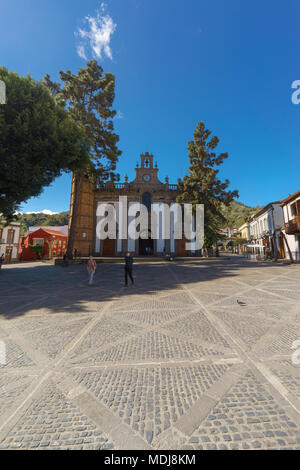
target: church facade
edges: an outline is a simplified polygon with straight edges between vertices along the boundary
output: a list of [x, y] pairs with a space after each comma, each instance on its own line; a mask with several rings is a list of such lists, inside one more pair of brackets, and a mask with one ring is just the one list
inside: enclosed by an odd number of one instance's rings
[[[184, 257], [187, 253], [185, 249], [185, 238], [175, 240], [171, 222], [170, 236], [166, 240], [161, 236], [156, 239], [152, 236], [150, 212], [151, 204], [165, 204], [169, 206], [177, 201], [178, 189], [177, 185], [170, 184], [167, 176], [164, 183], [159, 180], [157, 163], [154, 165], [154, 155], [147, 153], [141, 154], [140, 159], [135, 168], [136, 176], [134, 180], [128, 183], [128, 176], [123, 183], [110, 181], [96, 185], [86, 179], [81, 182], [77, 220], [74, 243], [74, 249], [79, 256], [121, 256], [128, 250], [136, 256], [152, 255], [157, 256], [167, 253]], [[132, 203], [142, 203], [147, 209], [149, 214], [148, 233], [142, 238], [135, 240], [130, 238], [124, 239], [120, 238], [118, 230], [116, 238], [107, 238], [103, 241], [97, 233], [96, 227], [98, 220], [97, 209], [101, 203], [113, 204], [118, 212], [119, 196], [127, 196], [128, 206]], [[75, 179], [73, 176], [72, 187], [69, 225], [70, 224], [73, 212]], [[128, 215], [127, 225], [132, 221]]]

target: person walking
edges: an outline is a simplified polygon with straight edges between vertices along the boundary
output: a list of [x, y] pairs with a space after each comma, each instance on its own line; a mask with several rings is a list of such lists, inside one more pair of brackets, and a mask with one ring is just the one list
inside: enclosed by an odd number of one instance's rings
[[132, 274], [133, 261], [133, 257], [130, 252], [127, 252], [125, 256], [125, 287], [127, 287], [128, 283], [128, 274], [130, 278], [132, 283], [133, 284], [134, 284], [134, 280]]
[[93, 285], [93, 280], [96, 269], [96, 262], [91, 255], [87, 264], [87, 270], [89, 274], [89, 285]]

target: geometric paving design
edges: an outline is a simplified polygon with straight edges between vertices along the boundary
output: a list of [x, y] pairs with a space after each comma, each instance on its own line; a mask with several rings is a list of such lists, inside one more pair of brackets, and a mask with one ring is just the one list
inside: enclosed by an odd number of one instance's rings
[[187, 338], [201, 341], [205, 341], [213, 344], [222, 345], [225, 349], [230, 347], [227, 341], [222, 337], [211, 323], [201, 311], [199, 311], [190, 314], [184, 318], [172, 323], [168, 323], [166, 329], [172, 332], [177, 333]]
[[150, 360], [189, 359], [199, 359], [205, 356], [211, 356], [220, 355], [220, 352], [214, 350], [214, 349], [191, 343], [178, 338], [174, 338], [157, 331], [149, 331], [143, 335], [135, 337], [129, 340], [88, 357], [85, 363], [108, 362], [137, 361]]
[[0, 369], [5, 369], [9, 367], [13, 368], [17, 368], [28, 367], [34, 366], [34, 363], [22, 349], [22, 348], [15, 343], [10, 339], [5, 340], [6, 350], [6, 364], [0, 364]]
[[162, 323], [170, 321], [179, 317], [185, 314], [191, 310], [182, 308], [180, 309], [173, 309], [158, 311], [154, 310], [130, 311], [115, 311], [111, 313], [118, 315], [120, 320], [130, 321], [148, 326], [155, 326]]
[[190, 438], [184, 449], [206, 449], [211, 450], [218, 449], [222, 450], [231, 449], [237, 450], [246, 449], [287, 449], [300, 449], [300, 431], [294, 421], [289, 418], [283, 408], [278, 405], [273, 397], [253, 374], [248, 372], [222, 398], [212, 410], [207, 418]]
[[47, 328], [31, 331], [25, 334], [26, 339], [31, 342], [34, 348], [42, 351], [49, 355], [50, 358], [55, 358], [64, 348], [79, 332], [86, 324], [89, 320], [88, 318], [84, 318], [84, 319], [66, 323], [62, 325], [57, 326], [53, 325]]
[[113, 448], [113, 444], [108, 439], [106, 435], [100, 430], [85, 416], [60, 392], [56, 389], [54, 385], [50, 385], [40, 399], [36, 400], [25, 415], [11, 431], [0, 446], [3, 449], [9, 448], [32, 449], [79, 449], [83, 448], [88, 449], [103, 449]]
[[153, 437], [159, 435], [163, 430], [167, 429], [206, 391], [221, 377], [229, 367], [224, 365], [200, 365], [192, 367], [170, 367], [139, 369], [117, 369], [110, 371], [81, 373], [76, 375], [76, 380], [83, 385], [108, 407], [136, 431], [140, 433], [151, 444]]
[[89, 289], [85, 265], [70, 266], [64, 269], [41, 262], [2, 266], [0, 278], [0, 289], [3, 294], [0, 310], [0, 340], [6, 345], [6, 363], [0, 365], [0, 448], [11, 449], [234, 449], [300, 449], [300, 366], [292, 365], [292, 343], [300, 338], [300, 266], [246, 261], [236, 255], [228, 259], [159, 263], [134, 265], [135, 285], [124, 288], [124, 268], [118, 264], [100, 264], [95, 276], [95, 285]]
[[273, 323], [268, 320], [263, 319], [259, 318], [253, 318], [252, 316], [243, 314], [242, 312], [239, 314], [235, 313], [231, 313], [229, 310], [225, 311], [224, 310], [218, 314], [224, 323], [229, 326], [240, 339], [250, 348], [258, 342], [263, 335], [265, 335]]

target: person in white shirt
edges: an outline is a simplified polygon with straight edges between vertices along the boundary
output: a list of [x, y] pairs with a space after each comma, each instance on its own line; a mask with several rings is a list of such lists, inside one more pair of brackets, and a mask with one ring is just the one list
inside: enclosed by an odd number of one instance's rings
[[93, 280], [96, 269], [96, 263], [92, 256], [90, 256], [87, 265], [87, 270], [89, 274], [89, 285], [91, 285], [93, 284]]

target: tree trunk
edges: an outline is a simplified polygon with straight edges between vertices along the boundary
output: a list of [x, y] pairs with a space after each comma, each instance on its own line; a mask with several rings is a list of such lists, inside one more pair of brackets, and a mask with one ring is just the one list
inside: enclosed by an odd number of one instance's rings
[[75, 180], [74, 189], [73, 201], [73, 205], [71, 215], [71, 222], [68, 237], [68, 241], [67, 256], [69, 259], [73, 259], [73, 253], [75, 236], [77, 221], [79, 205], [80, 195], [81, 180], [81, 176], [77, 174], [74, 175]]

